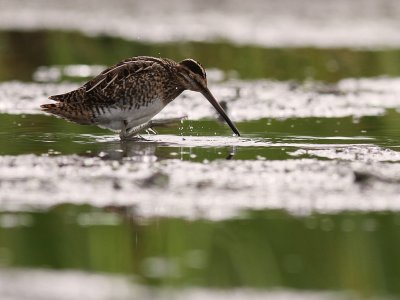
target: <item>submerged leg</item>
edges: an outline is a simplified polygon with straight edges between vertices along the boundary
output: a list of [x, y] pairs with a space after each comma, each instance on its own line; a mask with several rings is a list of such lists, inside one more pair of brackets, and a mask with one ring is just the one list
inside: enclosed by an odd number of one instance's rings
[[126, 128], [126, 132], [122, 137], [120, 133], [120, 135], [121, 139], [125, 139], [130, 138], [136, 135], [141, 131], [148, 129], [152, 129], [154, 127], [164, 127], [173, 124], [175, 124], [187, 118], [187, 116], [182, 116], [184, 117], [173, 118], [159, 119], [151, 120], [135, 127], [130, 128]]

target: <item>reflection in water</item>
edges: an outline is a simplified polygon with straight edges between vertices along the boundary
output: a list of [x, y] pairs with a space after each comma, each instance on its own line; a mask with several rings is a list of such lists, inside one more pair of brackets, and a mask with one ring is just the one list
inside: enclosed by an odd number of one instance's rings
[[339, 215], [323, 215], [316, 214], [306, 217], [295, 217], [279, 211], [250, 211], [242, 214], [240, 218], [213, 222], [206, 220], [189, 221], [172, 218], [144, 219], [136, 216], [134, 207], [108, 207], [105, 211], [87, 206], [64, 205], [53, 208], [48, 212], [7, 214], [1, 213], [0, 220], [13, 216], [29, 216], [30, 222], [0, 227], [0, 260], [5, 267], [34, 267], [46, 265], [51, 268], [84, 270], [117, 274], [134, 275], [142, 284], [159, 287], [184, 286], [267, 288], [280, 287], [290, 289], [313, 290], [351, 290], [363, 297], [374, 295], [400, 295], [396, 278], [400, 276], [396, 263], [400, 240], [392, 234], [392, 229], [400, 224], [398, 216], [394, 213], [343, 213]]
[[[85, 127], [41, 115], [0, 115], [0, 155], [2, 166], [0, 193], [9, 210], [0, 214], [0, 299], [59, 299], [64, 297], [92, 299], [128, 298], [155, 299], [162, 288], [179, 290], [178, 299], [275, 299], [295, 299], [366, 298], [370, 296], [400, 296], [398, 256], [400, 245], [398, 230], [400, 220], [397, 212], [353, 213], [343, 211], [347, 208], [358, 210], [398, 210], [398, 164], [385, 161], [399, 161], [400, 124], [399, 111], [384, 109], [396, 106], [397, 94], [384, 103], [376, 105], [389, 82], [373, 81], [379, 86], [368, 100], [375, 113], [370, 117], [279, 119], [279, 106], [275, 118], [241, 122], [244, 138], [231, 138], [229, 129], [209, 120], [184, 122], [180, 128], [159, 129], [159, 135], [145, 136], [146, 140], [119, 141], [118, 136], [95, 127]], [[218, 80], [228, 77], [234, 60], [234, 69], [241, 78], [314, 79], [333, 82], [346, 77], [399, 75], [399, 50], [297, 49], [267, 49], [254, 46], [231, 45], [224, 42], [211, 43], [145, 44], [106, 37], [90, 38], [79, 34], [43, 31], [39, 32], [0, 32], [0, 80], [30, 80], [35, 71], [37, 81], [82, 81], [102, 69], [97, 64], [110, 65], [124, 58], [137, 55], [167, 56], [177, 60], [193, 57], [225, 72]], [[231, 112], [238, 98], [259, 97], [262, 108], [272, 96], [263, 93], [274, 86], [268, 85], [248, 94], [255, 85], [235, 87], [220, 91], [226, 93]], [[33, 105], [53, 88], [59, 85], [15, 85], [13, 90], [24, 89], [26, 100], [16, 106]], [[350, 96], [370, 89], [370, 82], [349, 80], [346, 92]], [[242, 211], [249, 207], [281, 207], [293, 213], [310, 212], [308, 216], [293, 216], [281, 211]], [[339, 96], [342, 90], [325, 88], [312, 93]], [[65, 201], [91, 204], [103, 207], [65, 205], [54, 206]], [[317, 99], [312, 97], [300, 107], [313, 110]], [[301, 85], [294, 82], [289, 87], [295, 95]], [[11, 212], [22, 205], [30, 211]], [[35, 205], [49, 210], [31, 212]], [[309, 291], [348, 291], [329, 294]], [[349, 98], [335, 97], [339, 104]], [[332, 214], [310, 214], [316, 210]], [[326, 102], [321, 101], [319, 108], [326, 108]], [[218, 222], [205, 216], [220, 217]], [[281, 105], [272, 101], [269, 108]], [[281, 292], [269, 291], [281, 287]], [[226, 162], [232, 158], [242, 161]]]
[[237, 146], [232, 146], [231, 150], [226, 158], [226, 160], [232, 160], [236, 154], [237, 148]]
[[[103, 159], [116, 160], [121, 160], [125, 158], [137, 161], [147, 162], [166, 159], [177, 158], [184, 160], [188, 159], [196, 161], [200, 159], [202, 160], [206, 159], [210, 160], [215, 159], [215, 154], [209, 151], [205, 151], [200, 157], [191, 150], [203, 146], [201, 145], [192, 145], [189, 139], [185, 140], [186, 146], [179, 144], [182, 138], [178, 136], [175, 140], [171, 135], [169, 139], [164, 136], [149, 135], [144, 138], [142, 137], [128, 140], [120, 141], [118, 136], [101, 136], [85, 135], [85, 144], [100, 143], [101, 148], [93, 152], [93, 151], [80, 153], [83, 156], [98, 156]], [[227, 154], [226, 159], [230, 160], [235, 156], [237, 147], [236, 145], [230, 146], [223, 141], [223, 145], [215, 145], [216, 149], [218, 147], [224, 148], [218, 154], [221, 159]], [[203, 140], [204, 144], [203, 147], [209, 147], [210, 141], [206, 136]]]
[[157, 147], [162, 145], [162, 143], [152, 142], [147, 141], [143, 140], [131, 140], [121, 141], [117, 140], [119, 141], [106, 142], [102, 144], [101, 152], [92, 153], [92, 155], [101, 157], [103, 159], [117, 160], [121, 160], [124, 158], [128, 158], [131, 160], [143, 161], [148, 162], [157, 160], [156, 151]]

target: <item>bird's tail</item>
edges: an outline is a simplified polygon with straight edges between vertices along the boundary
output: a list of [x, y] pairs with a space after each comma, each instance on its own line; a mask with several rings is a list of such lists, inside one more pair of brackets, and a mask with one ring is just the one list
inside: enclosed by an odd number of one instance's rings
[[42, 111], [55, 115], [64, 119], [84, 125], [93, 123], [93, 117], [90, 111], [84, 110], [79, 104], [71, 105], [66, 104], [62, 102], [51, 104], [44, 104], [40, 106]]

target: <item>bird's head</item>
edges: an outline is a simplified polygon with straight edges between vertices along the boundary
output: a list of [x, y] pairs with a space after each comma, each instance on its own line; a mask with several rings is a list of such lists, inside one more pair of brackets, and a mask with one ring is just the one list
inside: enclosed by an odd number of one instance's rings
[[211, 93], [207, 86], [207, 79], [205, 70], [201, 64], [192, 59], [186, 59], [178, 63], [178, 78], [182, 85], [185, 89], [202, 93], [205, 98], [209, 101], [224, 119], [236, 135], [241, 136], [238, 130], [234, 124], [229, 118], [224, 110], [218, 102]]
[[201, 92], [202, 89], [207, 88], [207, 79], [205, 70], [201, 64], [192, 59], [185, 59], [179, 63], [179, 75], [181, 83], [184, 85], [185, 89], [194, 91]]

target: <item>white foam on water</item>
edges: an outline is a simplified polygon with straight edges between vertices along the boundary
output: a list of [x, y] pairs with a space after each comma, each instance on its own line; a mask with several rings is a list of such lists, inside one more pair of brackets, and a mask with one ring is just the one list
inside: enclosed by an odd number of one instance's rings
[[[252, 81], [232, 80], [225, 82], [214, 82], [210, 84], [210, 89], [218, 100], [227, 102], [228, 115], [235, 121], [257, 120], [263, 118], [326, 117], [341, 117], [352, 116], [356, 118], [364, 116], [375, 116], [384, 114], [387, 109], [400, 107], [400, 78], [373, 78], [369, 79], [346, 79], [341, 81], [333, 88], [318, 83], [301, 85], [294, 89], [289, 82], [280, 82], [265, 80]], [[28, 113], [35, 114], [40, 113], [40, 104], [52, 102], [46, 98], [51, 95], [64, 93], [77, 88], [78, 84], [64, 83], [38, 83], [4, 82], [0, 84], [0, 113]], [[184, 92], [181, 96], [169, 104], [157, 117], [161, 118], [183, 116], [187, 115], [189, 119], [216, 118], [217, 114], [215, 110], [201, 94], [194, 92]], [[334, 92], [325, 93], [326, 88]]]
[[237, 288], [226, 290], [189, 287], [185, 288], [153, 288], [138, 284], [127, 276], [90, 273], [69, 270], [25, 269], [0, 269], [0, 299], [5, 300], [43, 300], [47, 299], [72, 300], [84, 299], [88, 300], [131, 299], [154, 300], [160, 299], [191, 300], [209, 299], [213, 300], [228, 299], [237, 300], [241, 299], [256, 300], [262, 299], [281, 300], [291, 299], [296, 300], [317, 300], [358, 299], [354, 293], [350, 292], [300, 290], [277, 288], [267, 290], [246, 288]]
[[337, 160], [362, 161], [366, 162], [387, 161], [387, 162], [392, 161], [396, 162], [400, 160], [400, 152], [394, 151], [389, 149], [385, 149], [371, 145], [367, 146], [363, 145], [347, 145], [343, 147], [343, 145], [336, 145], [336, 147], [332, 147], [328, 146], [323, 148], [317, 149], [307, 149], [304, 147], [289, 154], [293, 156], [301, 156], [306, 155], [314, 157], [334, 159]]
[[[377, 149], [371, 147], [369, 160], [353, 158], [348, 161], [321, 161], [313, 159], [295, 159], [280, 161], [257, 160], [251, 161], [240, 161], [220, 160], [200, 163], [173, 159], [158, 161], [153, 159], [145, 160], [126, 159], [121, 161], [103, 160], [97, 157], [61, 156], [54, 157], [29, 155], [0, 157], [0, 210], [21, 210], [29, 208], [45, 209], [60, 203], [87, 203], [95, 206], [122, 205], [134, 206], [136, 215], [143, 217], [167, 216], [172, 217], [220, 219], [230, 218], [247, 209], [283, 209], [294, 214], [308, 214], [313, 212], [332, 213], [348, 210], [353, 211], [400, 211], [400, 162], [384, 162], [381, 156], [377, 155]], [[388, 161], [392, 161], [394, 156], [388, 155]]]

